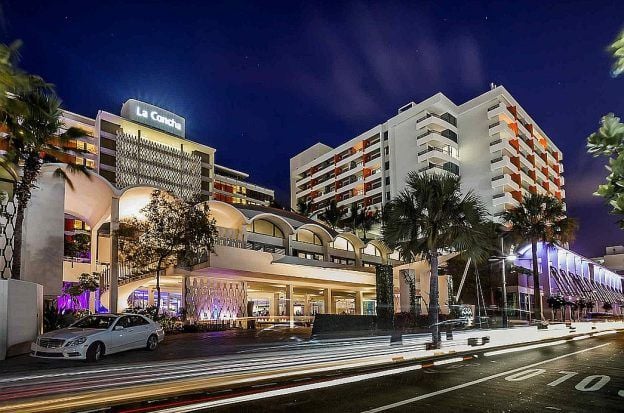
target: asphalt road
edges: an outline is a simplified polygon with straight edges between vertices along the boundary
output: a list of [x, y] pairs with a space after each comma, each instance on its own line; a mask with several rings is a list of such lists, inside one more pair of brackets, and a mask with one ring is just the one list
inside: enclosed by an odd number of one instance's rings
[[[210, 409], [219, 412], [399, 412], [403, 411], [466, 412], [515, 412], [554, 411], [577, 412], [611, 412], [624, 411], [624, 333], [567, 342], [563, 344], [496, 355], [480, 355], [476, 358], [454, 363], [427, 367], [399, 374], [314, 390], [299, 392], [284, 396], [267, 398], [251, 402], [233, 404]], [[306, 382], [301, 380], [300, 385], [305, 386]], [[199, 403], [195, 409], [202, 410]]]

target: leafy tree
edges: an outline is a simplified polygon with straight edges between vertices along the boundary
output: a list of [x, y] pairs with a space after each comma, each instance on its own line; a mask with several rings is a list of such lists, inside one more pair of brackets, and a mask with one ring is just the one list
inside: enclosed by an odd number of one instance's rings
[[161, 295], [160, 280], [161, 272], [168, 266], [181, 262], [192, 265], [198, 262], [204, 253], [208, 256], [213, 252], [217, 232], [214, 219], [210, 218], [207, 204], [196, 204], [192, 201], [186, 201], [159, 190], [152, 193], [149, 203], [141, 209], [144, 219], [133, 217], [120, 223], [119, 235], [120, 241], [120, 251], [123, 259], [135, 267], [144, 271], [154, 265], [156, 274], [157, 306], [156, 314], [160, 314], [160, 299]]
[[[589, 136], [587, 146], [588, 152], [596, 157], [603, 156], [608, 157], [608, 164], [606, 168], [609, 172], [606, 178], [606, 183], [599, 186], [594, 195], [603, 197], [612, 208], [612, 213], [618, 215], [624, 215], [624, 125], [612, 112], [601, 118], [600, 128]], [[613, 42], [607, 49], [614, 59], [611, 73], [613, 77], [617, 77], [624, 72], [624, 29], [619, 34]], [[624, 229], [624, 217], [618, 221], [621, 228]]]
[[87, 273], [82, 273], [79, 277], [78, 282], [70, 285], [64, 292], [69, 295], [71, 299], [75, 306], [79, 305], [78, 304], [78, 297], [87, 291], [91, 292], [95, 292], [99, 287], [99, 273], [95, 272], [91, 274]]
[[89, 235], [80, 233], [78, 233], [72, 236], [71, 240], [65, 239], [64, 244], [64, 256], [75, 258], [89, 251], [91, 242], [91, 239]]
[[510, 225], [511, 235], [518, 240], [531, 243], [533, 281], [535, 302], [534, 311], [534, 319], [543, 320], [543, 304], [541, 298], [537, 248], [538, 242], [563, 244], [573, 240], [577, 225], [576, 220], [567, 217], [563, 203], [554, 197], [537, 194], [533, 194], [523, 199], [519, 206], [503, 213], [502, 219]]
[[405, 189], [395, 198], [388, 202], [384, 210], [382, 231], [384, 240], [389, 247], [399, 251], [400, 257], [408, 263], [425, 258], [430, 265], [431, 270], [429, 308], [429, 320], [432, 327], [434, 345], [439, 346], [439, 319], [438, 256], [445, 251], [455, 251], [482, 259], [486, 254], [482, 247], [486, 238], [486, 210], [477, 196], [471, 191], [465, 195], [461, 195], [460, 178], [447, 174], [443, 175], [412, 172], [408, 176]]
[[331, 200], [329, 205], [319, 216], [319, 218], [330, 226], [335, 231], [342, 217], [342, 211], [337, 205], [337, 200]]
[[612, 55], [615, 61], [614, 61], [611, 72], [613, 77], [617, 77], [624, 72], [624, 30], [622, 30], [613, 42], [607, 49]]
[[[587, 148], [589, 153], [595, 156], [604, 156], [608, 158], [608, 166], [605, 167], [609, 172], [605, 184], [599, 185], [598, 189], [594, 194], [605, 198], [612, 208], [612, 214], [624, 215], [624, 126], [614, 114], [610, 113], [601, 119], [601, 126], [598, 131], [591, 134], [588, 138]], [[624, 229], [624, 218], [619, 220], [620, 227]]]

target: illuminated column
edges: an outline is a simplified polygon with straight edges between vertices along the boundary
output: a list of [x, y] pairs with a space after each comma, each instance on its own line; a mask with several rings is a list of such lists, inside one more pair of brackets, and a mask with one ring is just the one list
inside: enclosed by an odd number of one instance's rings
[[328, 288], [324, 290], [324, 313], [328, 314], [332, 314], [333, 307], [332, 298], [332, 292], [331, 288]]
[[286, 315], [290, 316], [289, 317], [289, 320], [290, 328], [294, 328], [294, 288], [292, 284], [290, 284], [286, 286]]
[[148, 297], [148, 306], [153, 306], [155, 305], [154, 296], [154, 291], [152, 288], [148, 287], [147, 289]]
[[358, 315], [363, 315], [363, 291], [356, 291], [355, 296], [355, 314]]
[[109, 297], [109, 306], [108, 306], [110, 313], [118, 313], [118, 277], [119, 273], [118, 250], [118, 234], [117, 234], [119, 227], [119, 197], [113, 196], [111, 202], [111, 218], [110, 229], [111, 249], [110, 272], [110, 284], [109, 288], [110, 292]]
[[278, 292], [274, 293], [273, 307], [274, 312], [273, 313], [274, 316], [280, 316], [280, 310], [279, 306], [280, 302], [280, 294], [281, 293]]

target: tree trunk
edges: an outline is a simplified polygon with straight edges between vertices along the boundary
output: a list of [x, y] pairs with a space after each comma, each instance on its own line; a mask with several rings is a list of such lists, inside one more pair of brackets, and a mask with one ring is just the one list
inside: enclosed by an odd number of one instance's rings
[[429, 323], [432, 327], [432, 335], [434, 346], [435, 348], [439, 348], [440, 343], [439, 338], [439, 297], [438, 274], [438, 261], [437, 250], [432, 250], [430, 262], [431, 270], [430, 284], [429, 305]]
[[13, 249], [11, 273], [11, 277], [18, 280], [21, 279], [21, 259], [23, 232], [23, 224], [25, 212], [25, 205], [18, 201], [15, 220], [15, 225], [13, 237]]
[[537, 252], [537, 241], [532, 239], [532, 260], [534, 299], [534, 321], [543, 321], [543, 306], [541, 296], [540, 282], [538, 261]]

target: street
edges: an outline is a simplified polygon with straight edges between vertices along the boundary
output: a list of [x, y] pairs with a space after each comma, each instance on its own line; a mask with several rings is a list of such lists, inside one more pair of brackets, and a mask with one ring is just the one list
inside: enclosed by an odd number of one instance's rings
[[[608, 411], [617, 410], [624, 390], [624, 336], [621, 323], [580, 323], [571, 331], [563, 325], [554, 325], [545, 331], [527, 327], [504, 330], [474, 330], [456, 333], [453, 340], [443, 340], [442, 350], [425, 350], [428, 334], [405, 335], [401, 344], [391, 344], [388, 337], [367, 337], [343, 339], [277, 341], [252, 346], [244, 336], [235, 341], [232, 335], [197, 336], [194, 343], [189, 336], [189, 347], [208, 340], [214, 346], [240, 343], [228, 354], [189, 358], [184, 345], [175, 353], [175, 339], [162, 354], [164, 359], [157, 362], [157, 353], [130, 352], [120, 357], [113, 355], [100, 365], [72, 362], [69, 366], [60, 360], [36, 361], [38, 368], [33, 369], [32, 360], [15, 359], [4, 365], [0, 377], [0, 411], [19, 412], [110, 410], [138, 413], [156, 411], [175, 413], [214, 409], [222, 411], [288, 411], [292, 408], [302, 411], [406, 411], [418, 406], [447, 410], [498, 411], [524, 411], [536, 406], [557, 410], [586, 410], [589, 405]], [[474, 348], [468, 342], [487, 336], [492, 340]], [[150, 355], [145, 361], [138, 362], [142, 354]]]
[[[405, 373], [324, 388], [314, 391], [304, 391], [285, 396], [273, 398], [270, 403], [263, 399], [257, 401], [224, 406], [216, 410], [222, 412], [252, 412], [267, 411], [276, 412], [299, 411], [313, 412], [318, 411], [363, 412], [402, 411], [477, 411], [481, 412], [518, 411], [619, 411], [624, 401], [624, 333], [614, 335], [606, 335], [535, 349], [489, 356], [485, 353], [469, 360], [443, 365], [426, 367]], [[170, 412], [190, 410], [171, 409]]]

